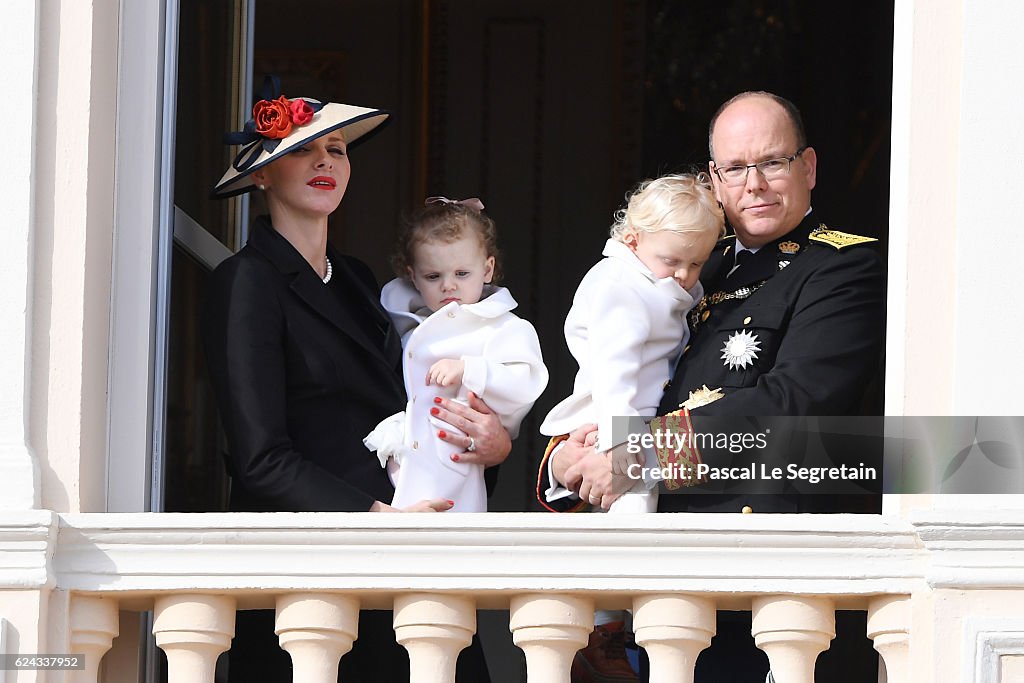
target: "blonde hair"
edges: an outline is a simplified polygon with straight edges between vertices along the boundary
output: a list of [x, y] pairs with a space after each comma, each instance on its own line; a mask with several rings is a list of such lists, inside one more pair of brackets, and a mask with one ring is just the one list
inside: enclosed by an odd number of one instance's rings
[[705, 172], [693, 174], [671, 174], [643, 181], [629, 194], [626, 206], [616, 211], [610, 232], [610, 236], [620, 242], [624, 241], [625, 235], [631, 231], [652, 233], [665, 230], [680, 234], [699, 232], [714, 232], [720, 238], [725, 236], [724, 213], [713, 193], [710, 178]]
[[455, 203], [439, 203], [428, 205], [420, 209], [411, 217], [399, 238], [397, 248], [391, 259], [391, 265], [398, 278], [409, 280], [409, 271], [414, 263], [414, 250], [417, 245], [429, 242], [454, 243], [468, 234], [475, 235], [483, 248], [486, 257], [494, 257], [495, 261], [491, 283], [496, 285], [501, 280], [500, 254], [497, 247], [496, 227], [493, 220], [481, 211]]

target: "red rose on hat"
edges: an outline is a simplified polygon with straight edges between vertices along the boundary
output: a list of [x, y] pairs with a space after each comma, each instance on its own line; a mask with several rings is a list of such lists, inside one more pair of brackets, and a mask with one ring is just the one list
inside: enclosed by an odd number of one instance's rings
[[302, 98], [297, 98], [290, 101], [290, 108], [291, 120], [294, 125], [302, 126], [311, 121], [314, 114], [313, 108]]
[[293, 126], [289, 100], [281, 96], [273, 100], [261, 100], [254, 105], [253, 112], [256, 132], [264, 137], [272, 139], [281, 139], [287, 136], [291, 131]]

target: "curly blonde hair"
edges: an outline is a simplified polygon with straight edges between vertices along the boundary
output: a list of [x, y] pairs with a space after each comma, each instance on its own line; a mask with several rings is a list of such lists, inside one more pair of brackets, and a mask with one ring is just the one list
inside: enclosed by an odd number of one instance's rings
[[704, 172], [695, 173], [671, 174], [643, 181], [628, 196], [627, 204], [615, 213], [609, 236], [621, 242], [630, 231], [651, 233], [666, 230], [680, 234], [696, 232], [714, 232], [720, 238], [725, 236], [724, 213], [713, 193], [710, 177]]
[[398, 277], [407, 280], [414, 261], [414, 250], [417, 245], [430, 242], [453, 243], [470, 233], [479, 239], [487, 257], [493, 257], [495, 261], [491, 283], [498, 284], [501, 278], [500, 255], [497, 245], [496, 227], [492, 219], [481, 211], [455, 203], [438, 203], [425, 206], [412, 214], [399, 238], [396, 250], [390, 259], [393, 270]]

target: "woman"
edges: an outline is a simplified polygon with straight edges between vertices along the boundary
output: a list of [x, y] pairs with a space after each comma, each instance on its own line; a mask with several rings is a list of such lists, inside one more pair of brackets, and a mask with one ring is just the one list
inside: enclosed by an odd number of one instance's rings
[[[339, 205], [352, 172], [347, 150], [373, 133], [390, 117], [387, 112], [348, 105], [271, 95], [257, 103], [244, 131], [226, 136], [227, 143], [243, 146], [212, 194], [221, 199], [258, 188], [264, 192], [270, 214], [257, 219], [246, 246], [214, 270], [203, 318], [204, 347], [228, 442], [228, 465], [232, 479], [231, 509], [237, 511], [399, 511], [389, 505], [394, 489], [376, 458], [361, 440], [383, 418], [404, 408], [400, 342], [379, 302], [377, 285], [367, 265], [337, 252], [327, 243], [328, 217]], [[339, 668], [348, 681], [408, 681], [406, 650], [395, 643], [390, 612], [362, 612], [358, 640]], [[239, 612], [230, 669], [232, 680], [290, 681], [288, 655], [276, 647], [272, 612]], [[466, 449], [472, 439], [475, 451], [461, 454], [469, 461], [490, 465], [501, 463], [510, 451], [510, 439], [495, 415], [479, 400], [467, 407], [444, 400], [440, 416], [468, 436], [447, 435], [449, 441]], [[479, 646], [475, 643], [459, 660], [460, 681], [488, 681]], [[420, 500], [403, 511], [442, 511], [452, 508], [450, 500]]]

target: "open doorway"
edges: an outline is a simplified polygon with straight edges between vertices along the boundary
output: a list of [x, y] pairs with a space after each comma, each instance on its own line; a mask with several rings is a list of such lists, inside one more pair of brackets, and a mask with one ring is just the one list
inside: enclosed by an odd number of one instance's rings
[[[331, 238], [337, 247], [368, 262], [382, 284], [391, 277], [386, 262], [402, 220], [426, 195], [481, 196], [498, 226], [508, 285], [521, 305], [517, 312], [537, 325], [552, 382], [523, 427], [490, 505], [496, 511], [534, 510], [535, 464], [543, 447], [535, 428], [549, 407], [570, 390], [575, 367], [562, 338], [562, 324], [580, 277], [598, 257], [614, 210], [636, 180], [660, 173], [706, 165], [707, 120], [722, 101], [744, 89], [769, 89], [791, 98], [803, 111], [808, 134], [821, 159], [814, 204], [837, 228], [887, 239], [893, 2], [881, 0], [852, 7], [763, 0], [734, 0], [713, 5], [657, 0], [544, 1], [540, 0], [309, 0], [298, 5], [282, 0], [236, 0], [231, 4], [181, 0], [175, 204], [230, 252], [243, 243], [245, 216], [261, 207], [209, 200], [207, 192], [229, 162], [220, 134], [240, 126], [247, 88], [268, 70], [281, 75], [284, 91], [390, 109], [396, 119], [372, 144], [353, 154], [353, 178], [340, 211], [332, 218]], [[171, 286], [172, 321], [165, 457], [162, 484], [165, 511], [224, 510], [228, 487], [196, 323], [207, 265], [179, 243]]]

